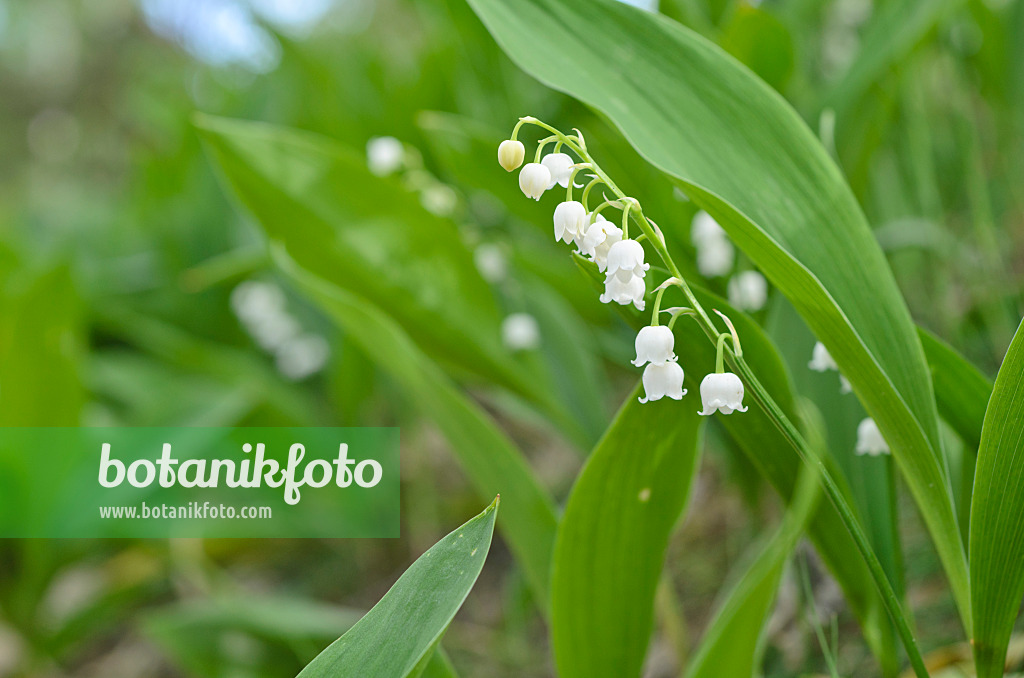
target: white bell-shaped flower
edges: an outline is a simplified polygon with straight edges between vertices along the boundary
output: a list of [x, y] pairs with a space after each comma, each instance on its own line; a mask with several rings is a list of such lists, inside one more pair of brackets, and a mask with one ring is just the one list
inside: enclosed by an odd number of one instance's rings
[[370, 138], [366, 146], [368, 167], [372, 173], [378, 176], [387, 176], [399, 170], [405, 162], [405, 148], [401, 141], [391, 136]]
[[681, 366], [676, 362], [665, 362], [660, 364], [651, 363], [645, 368], [642, 379], [646, 397], [640, 397], [639, 402], [644, 403], [667, 397], [679, 401], [688, 391], [682, 388], [684, 377], [684, 372]]
[[557, 184], [561, 185], [563, 188], [567, 188], [571, 176], [574, 163], [572, 157], [564, 153], [550, 153], [542, 159], [542, 164], [550, 171], [550, 176], [548, 188], [552, 188]]
[[731, 304], [741, 310], [750, 312], [757, 311], [764, 307], [767, 300], [767, 282], [763, 275], [756, 271], [750, 270], [741, 272], [730, 279], [728, 286], [728, 296]]
[[735, 251], [733, 245], [725, 237], [718, 239], [711, 239], [697, 247], [697, 266], [701, 274], [706, 277], [715, 277], [727, 275], [732, 269], [735, 257]]
[[743, 406], [744, 386], [737, 375], [728, 372], [708, 374], [702, 381], [700, 388], [703, 410], [699, 414], [703, 416], [709, 416], [717, 411], [727, 415], [735, 411], [743, 412], [747, 411], [747, 407]]
[[859, 424], [857, 430], [857, 441], [855, 449], [855, 454], [860, 455], [878, 456], [885, 454], [890, 454], [890, 449], [882, 435], [875, 421], [871, 418], [865, 418]]
[[555, 209], [553, 218], [554, 224], [554, 234], [556, 241], [560, 240], [568, 244], [575, 241], [584, 234], [589, 223], [588, 214], [583, 204], [577, 201], [567, 201], [559, 204]]
[[506, 171], [510, 172], [521, 166], [525, 157], [525, 148], [521, 141], [509, 139], [501, 142], [498, 151], [498, 159], [499, 163]]
[[610, 248], [616, 243], [622, 240], [623, 231], [612, 222], [605, 220], [598, 215], [597, 220], [590, 225], [582, 239], [580, 246], [581, 253], [591, 257], [593, 261], [597, 264], [600, 271], [604, 272], [607, 266], [607, 258]]
[[700, 210], [694, 216], [691, 225], [691, 241], [695, 248], [700, 248], [706, 244], [711, 242], [725, 239], [725, 233], [721, 226], [707, 212]]
[[644, 297], [646, 290], [643, 278], [633, 277], [627, 281], [623, 281], [615, 275], [607, 275], [605, 283], [605, 292], [599, 297], [602, 303], [614, 302], [623, 305], [634, 304], [638, 311], [643, 311], [645, 306]]
[[667, 326], [660, 325], [658, 326], [646, 326], [639, 331], [635, 341], [635, 346], [637, 357], [631, 362], [636, 366], [641, 366], [646, 363], [657, 364], [676, 361], [677, 357], [674, 352], [674, 334]]
[[815, 343], [812, 352], [812, 358], [808, 365], [811, 370], [819, 372], [825, 372], [829, 370], [838, 370], [838, 366], [824, 345], [820, 341]]
[[840, 374], [839, 376], [840, 384], [840, 394], [847, 394], [852, 393], [852, 386], [849, 381], [844, 375]]
[[625, 283], [634, 276], [643, 278], [650, 265], [644, 263], [644, 250], [641, 244], [634, 240], [621, 240], [611, 245], [607, 255], [607, 274], [616, 276]]
[[523, 166], [519, 176], [519, 184], [521, 189], [526, 196], [538, 200], [548, 188], [550, 183], [550, 172], [547, 167], [539, 163], [529, 163]]

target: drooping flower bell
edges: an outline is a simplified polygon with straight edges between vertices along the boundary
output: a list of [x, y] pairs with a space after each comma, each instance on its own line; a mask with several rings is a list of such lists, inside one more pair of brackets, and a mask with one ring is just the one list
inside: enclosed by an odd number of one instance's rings
[[660, 326], [646, 326], [640, 330], [635, 340], [636, 358], [631, 363], [638, 367], [646, 363], [659, 364], [676, 361], [677, 357], [674, 352], [674, 334], [668, 326], [658, 325]]
[[825, 372], [831, 370], [838, 370], [838, 366], [824, 345], [821, 341], [815, 343], [812, 352], [812, 358], [808, 365], [811, 370], [819, 372]]
[[606, 277], [604, 293], [599, 297], [602, 303], [614, 302], [623, 305], [633, 304], [638, 311], [643, 311], [645, 306], [644, 297], [646, 290], [643, 278], [633, 276], [627, 281], [623, 281], [615, 275], [610, 274]]
[[878, 456], [885, 454], [890, 454], [890, 449], [882, 435], [875, 421], [871, 418], [865, 418], [858, 424], [857, 433], [857, 441], [855, 449], [855, 454], [860, 455]]
[[700, 248], [707, 243], [725, 238], [725, 233], [721, 226], [707, 212], [700, 210], [694, 216], [691, 225], [691, 241], [695, 248]]
[[561, 185], [563, 188], [567, 188], [572, 174], [572, 170], [574, 163], [572, 157], [564, 153], [553, 153], [546, 155], [542, 160], [542, 164], [550, 171], [550, 176], [548, 188], [552, 188], [557, 184]]
[[519, 176], [519, 184], [521, 189], [526, 196], [538, 200], [549, 187], [550, 181], [550, 172], [547, 167], [539, 163], [529, 163], [523, 166]]
[[581, 253], [590, 257], [597, 265], [599, 270], [603, 272], [607, 269], [607, 259], [610, 248], [616, 243], [622, 240], [623, 231], [613, 223], [604, 219], [599, 214], [597, 220], [589, 226], [580, 244]]
[[509, 139], [501, 142], [498, 151], [498, 159], [499, 163], [506, 171], [510, 172], [521, 166], [525, 157], [525, 148], [521, 141]]
[[709, 416], [717, 411], [727, 415], [735, 411], [746, 412], [748, 408], [742, 405], [744, 390], [742, 382], [735, 373], [726, 372], [708, 374], [701, 382], [700, 388], [703, 410], [699, 414], [703, 416]]
[[645, 392], [645, 396], [639, 398], [639, 402], [644, 403], [667, 397], [679, 401], [688, 391], [682, 388], [684, 377], [684, 372], [681, 366], [676, 362], [665, 362], [660, 364], [652, 363], [645, 368], [642, 379]]
[[621, 240], [611, 245], [607, 255], [607, 274], [617, 276], [621, 281], [626, 282], [635, 277], [643, 278], [651, 265], [644, 263], [644, 250], [641, 244], [635, 240]]
[[583, 204], [577, 201], [567, 201], [559, 204], [555, 209], [553, 218], [554, 224], [554, 236], [556, 241], [560, 240], [566, 243], [574, 242], [583, 236], [589, 223], [587, 211]]
[[767, 300], [767, 281], [761, 273], [751, 270], [738, 273], [729, 280], [728, 289], [729, 300], [732, 305], [741, 310], [753, 312], [763, 308]]
[[719, 239], [712, 239], [697, 247], [697, 266], [701, 274], [706, 277], [715, 277], [727, 275], [732, 269], [736, 252], [731, 242], [723, 237]]

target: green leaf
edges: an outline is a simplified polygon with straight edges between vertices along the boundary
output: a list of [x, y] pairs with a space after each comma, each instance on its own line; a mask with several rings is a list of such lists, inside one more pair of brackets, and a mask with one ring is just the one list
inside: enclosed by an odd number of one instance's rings
[[410, 401], [435, 422], [449, 442], [461, 466], [480, 496], [502, 494], [504, 506], [499, 527], [529, 582], [543, 612], [547, 610], [550, 563], [557, 523], [552, 500], [540, 485], [520, 453], [484, 411], [465, 396], [387, 315], [364, 300], [305, 271], [279, 249], [274, 249], [275, 261], [324, 311], [348, 332], [349, 337], [378, 362], [378, 366], [404, 388]]
[[939, 413], [961, 438], [971, 452], [976, 451], [980, 444], [985, 413], [993, 388], [992, 382], [979, 370], [943, 341], [926, 330], [919, 328], [919, 335], [931, 370]]
[[756, 675], [762, 652], [762, 636], [787, 562], [815, 506], [820, 493], [815, 473], [805, 467], [802, 472], [794, 498], [780, 527], [720, 605], [685, 673], [685, 678], [716, 678], [723, 675], [744, 678]]
[[299, 674], [300, 678], [335, 678], [339, 676], [363, 676], [367, 678], [404, 678], [422, 673], [450, 622], [468, 595], [482, 569], [490, 546], [499, 500], [495, 499], [487, 509], [445, 537], [413, 563], [377, 604], [347, 632], [323, 651]]
[[[936, 406], [920, 340], [883, 255], [841, 173], [801, 119], [779, 95], [717, 47], [667, 18], [609, 0], [468, 0], [499, 43], [520, 66], [545, 83], [578, 98], [607, 115], [647, 160], [675, 178], [688, 195], [721, 223], [733, 240], [789, 299], [831, 353], [887, 439], [930, 530], [967, 629], [971, 626], [966, 561], [940, 450]], [[666, 231], [673, 226], [652, 214]]]
[[622, 678], [640, 675], [653, 623], [654, 600], [669, 537], [686, 503], [698, 461], [697, 446], [702, 422], [692, 396], [681, 403], [666, 399], [644, 404], [638, 402], [644, 387], [638, 386], [627, 399], [608, 430], [589, 457], [572, 490], [558, 530], [552, 572], [552, 642], [558, 672], [563, 678], [604, 676]]
[[972, 641], [979, 678], [996, 678], [1002, 675], [1009, 640], [1024, 594], [1024, 490], [1024, 322], [1016, 332], [996, 378], [992, 395], [985, 416], [976, 468], [970, 527], [970, 567], [975, 631]]

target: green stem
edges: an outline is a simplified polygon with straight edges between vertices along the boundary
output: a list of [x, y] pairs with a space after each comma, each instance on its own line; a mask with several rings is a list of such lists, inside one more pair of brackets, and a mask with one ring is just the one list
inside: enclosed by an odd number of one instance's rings
[[722, 374], [724, 370], [723, 360], [724, 346], [726, 340], [730, 335], [723, 333], [718, 336], [716, 348], [716, 374]]

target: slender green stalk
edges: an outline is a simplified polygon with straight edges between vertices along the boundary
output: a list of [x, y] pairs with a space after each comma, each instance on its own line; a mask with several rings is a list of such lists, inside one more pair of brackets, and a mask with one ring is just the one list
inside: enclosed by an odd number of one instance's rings
[[[726, 361], [748, 386], [752, 397], [806, 464], [816, 469], [824, 489], [854, 541], [869, 570], [887, 611], [894, 624], [904, 646], [913, 669], [918, 678], [928, 678], [928, 673], [899, 598], [895, 592], [851, 507], [820, 456], [812, 449], [757, 377], [746, 361], [731, 347], [726, 345], [723, 352]], [[629, 214], [639, 226], [666, 267], [670, 275], [678, 280], [678, 285], [694, 310], [694, 319], [712, 342], [718, 342], [721, 334], [696, 298], [665, 245], [645, 216], [639, 204], [634, 204]], [[577, 144], [555, 128], [535, 119], [527, 120], [551, 132], [561, 140], [585, 162], [590, 164], [597, 177], [623, 202], [628, 198], [596, 163], [586, 150], [585, 145]]]

